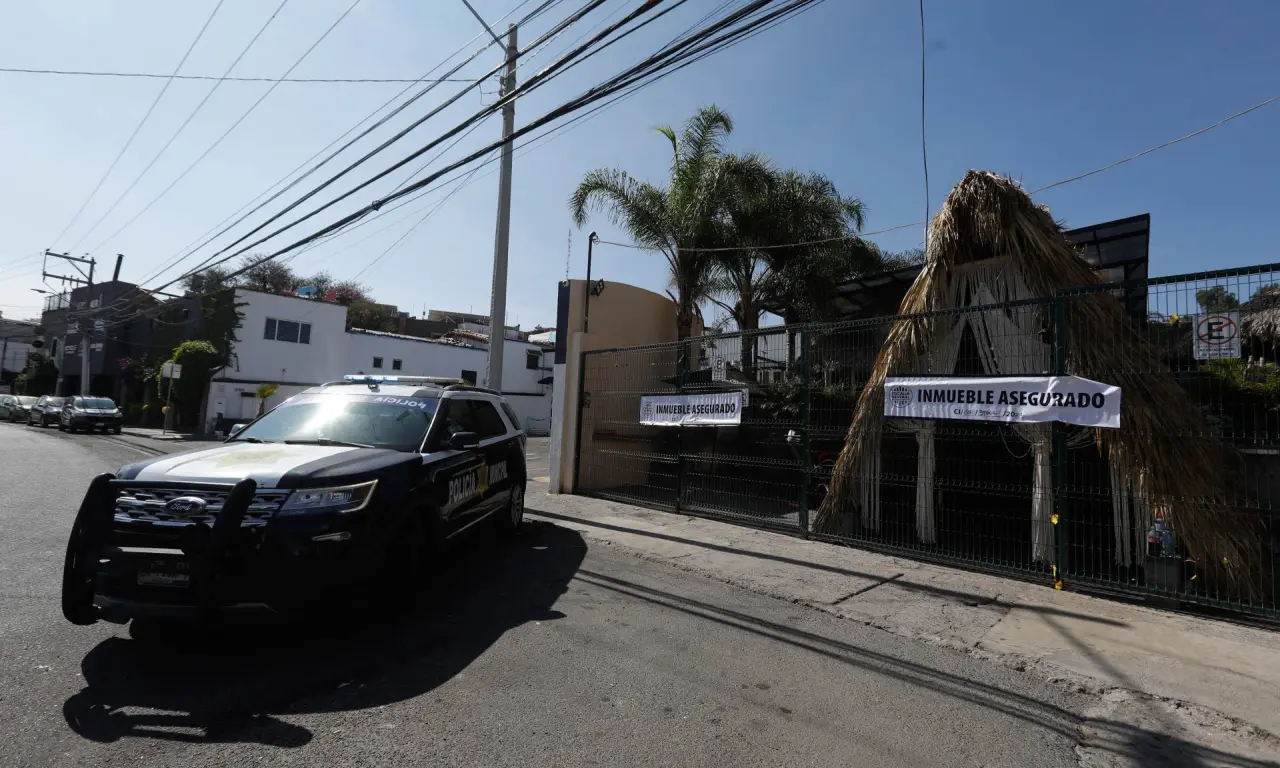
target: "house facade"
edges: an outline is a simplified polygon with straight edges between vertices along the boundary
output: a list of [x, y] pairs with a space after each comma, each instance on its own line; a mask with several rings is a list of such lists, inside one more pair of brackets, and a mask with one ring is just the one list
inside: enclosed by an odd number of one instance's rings
[[[277, 295], [238, 288], [235, 299], [243, 318], [227, 365], [216, 371], [209, 382], [203, 425], [207, 431], [224, 430], [231, 424], [253, 418], [259, 410], [258, 387], [263, 384], [277, 385], [279, 390], [262, 405], [268, 409], [303, 390], [351, 374], [457, 377], [485, 387], [487, 345], [479, 340], [433, 339], [386, 332], [347, 328], [347, 307], [312, 299]], [[550, 366], [542, 346], [509, 339], [504, 348], [504, 380], [501, 390], [531, 433], [545, 432], [550, 426], [551, 387], [544, 369]]]

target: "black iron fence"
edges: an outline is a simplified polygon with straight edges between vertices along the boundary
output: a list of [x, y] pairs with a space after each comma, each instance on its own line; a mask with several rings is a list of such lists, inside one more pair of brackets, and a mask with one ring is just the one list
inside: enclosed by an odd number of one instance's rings
[[[1280, 519], [1273, 506], [1280, 481], [1280, 265], [1072, 289], [1050, 298], [980, 305], [935, 313], [768, 329], [692, 339], [678, 343], [588, 352], [582, 359], [582, 403], [576, 472], [578, 492], [671, 511], [712, 517], [1073, 588], [1104, 589], [1276, 618], [1280, 584]], [[883, 417], [883, 390], [876, 375], [953, 377], [1075, 374], [1073, 360], [1089, 359], [1091, 379], [1129, 382], [1130, 406], [1141, 403], [1144, 419], [1126, 418], [1118, 431], [1061, 425]], [[656, 426], [641, 413], [644, 397], [739, 394], [743, 401], [737, 425], [720, 427]], [[1168, 461], [1219, 461], [1227, 479], [1219, 489], [1178, 485], [1173, 495], [1152, 476], [1168, 468], [1162, 455], [1126, 456], [1116, 444], [1164, 446]], [[1130, 310], [1094, 316], [1098, 296], [1105, 292], [1126, 293]], [[827, 500], [845, 444], [837, 494]]]

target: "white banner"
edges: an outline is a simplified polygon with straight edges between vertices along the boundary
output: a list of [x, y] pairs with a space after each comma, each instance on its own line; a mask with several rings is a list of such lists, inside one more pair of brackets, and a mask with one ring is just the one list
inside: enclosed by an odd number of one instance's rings
[[1011, 376], [1007, 377], [887, 377], [885, 385], [884, 416], [900, 418], [993, 421], [1011, 423], [1035, 423], [1057, 421], [1087, 427], [1120, 428], [1121, 389], [1117, 387], [1073, 376]]
[[640, 424], [654, 426], [736, 426], [740, 424], [744, 400], [742, 391], [716, 393], [641, 396]]

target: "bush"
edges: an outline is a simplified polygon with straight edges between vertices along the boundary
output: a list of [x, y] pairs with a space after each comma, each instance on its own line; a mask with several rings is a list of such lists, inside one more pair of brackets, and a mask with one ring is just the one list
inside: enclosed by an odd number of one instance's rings
[[[194, 423], [199, 420], [197, 413], [206, 383], [212, 370], [221, 363], [221, 359], [215, 347], [210, 342], [193, 340], [184, 342], [176, 347], [168, 361], [182, 365], [182, 376], [172, 383], [172, 398], [178, 409], [181, 423]], [[169, 383], [164, 380], [162, 368], [154, 374], [160, 396], [166, 400], [170, 397]]]

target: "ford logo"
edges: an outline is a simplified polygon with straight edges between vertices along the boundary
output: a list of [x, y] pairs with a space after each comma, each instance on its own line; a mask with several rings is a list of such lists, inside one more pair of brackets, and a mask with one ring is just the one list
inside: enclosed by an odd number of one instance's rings
[[188, 514], [202, 512], [207, 509], [207, 505], [203, 498], [189, 496], [185, 496], [172, 499], [165, 504], [166, 511], [179, 514]]

